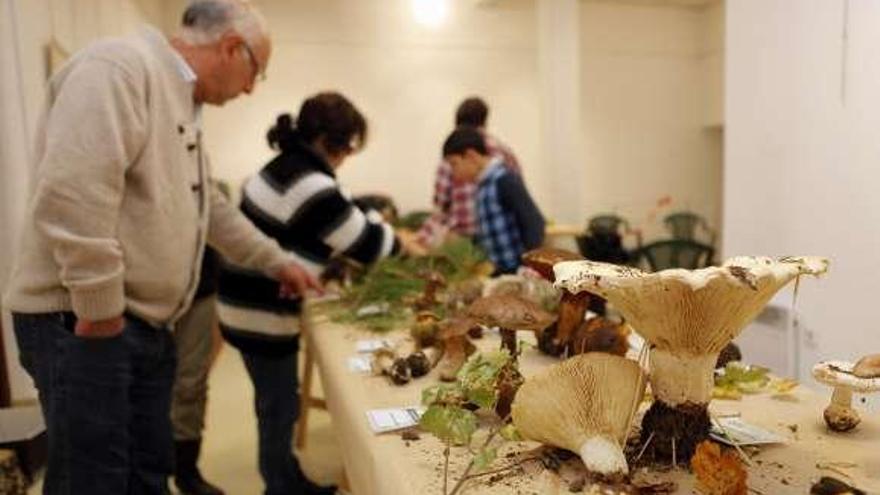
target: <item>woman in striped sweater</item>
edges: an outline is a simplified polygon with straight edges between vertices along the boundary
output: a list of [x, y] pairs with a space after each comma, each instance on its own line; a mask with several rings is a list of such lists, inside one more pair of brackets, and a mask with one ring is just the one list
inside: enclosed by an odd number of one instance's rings
[[[328, 92], [314, 95], [303, 103], [295, 123], [289, 114], [281, 115], [268, 134], [269, 145], [280, 153], [244, 184], [240, 208], [246, 216], [265, 233], [278, 241], [300, 265], [319, 277], [332, 255], [342, 255], [364, 263], [371, 263], [401, 250], [401, 241], [376, 212], [363, 212], [351, 202], [351, 197], [340, 188], [335, 173], [347, 157], [363, 148], [367, 134], [367, 124], [360, 112], [343, 95]], [[335, 488], [316, 486], [304, 476], [292, 451], [292, 433], [299, 409], [297, 363], [299, 316], [302, 300], [282, 297], [278, 283], [260, 273], [226, 263], [221, 273], [218, 302], [218, 312], [224, 338], [240, 350], [255, 390], [255, 405], [258, 422], [260, 471], [266, 485], [265, 495], [333, 493]]]

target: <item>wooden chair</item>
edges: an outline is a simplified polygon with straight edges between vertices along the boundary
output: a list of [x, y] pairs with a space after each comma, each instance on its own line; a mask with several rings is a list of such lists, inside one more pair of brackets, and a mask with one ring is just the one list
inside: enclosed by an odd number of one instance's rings
[[691, 240], [672, 239], [654, 242], [643, 246], [637, 253], [637, 264], [646, 262], [650, 271], [658, 271], [673, 268], [696, 269], [711, 266], [714, 253], [714, 247]]
[[688, 240], [695, 241], [698, 227], [702, 229], [706, 234], [708, 238], [708, 244], [714, 247], [716, 239], [716, 233], [709, 225], [705, 218], [692, 212], [684, 211], [669, 214], [664, 219], [664, 224], [671, 234], [673, 239]]

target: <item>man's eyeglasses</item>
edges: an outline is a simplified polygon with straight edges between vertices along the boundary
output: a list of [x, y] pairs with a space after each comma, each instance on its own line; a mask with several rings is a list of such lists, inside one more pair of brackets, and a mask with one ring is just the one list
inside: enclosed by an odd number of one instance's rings
[[254, 53], [250, 46], [246, 41], [242, 41], [241, 45], [244, 49], [244, 51], [252, 67], [253, 72], [254, 76], [254, 80], [263, 81], [266, 79], [266, 74], [260, 68]]

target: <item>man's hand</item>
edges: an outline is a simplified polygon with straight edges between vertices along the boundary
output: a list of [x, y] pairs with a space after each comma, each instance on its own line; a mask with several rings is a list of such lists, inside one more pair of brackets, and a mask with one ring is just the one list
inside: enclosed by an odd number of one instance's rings
[[280, 293], [279, 295], [284, 298], [293, 298], [299, 296], [303, 296], [310, 290], [323, 295], [323, 288], [319, 280], [314, 277], [307, 272], [300, 266], [294, 263], [288, 263], [282, 267], [276, 275], [277, 278], [281, 284]]
[[82, 319], [78, 319], [75, 325], [75, 335], [79, 337], [88, 338], [107, 338], [116, 336], [122, 333], [125, 323], [123, 315], [114, 318], [95, 321]]

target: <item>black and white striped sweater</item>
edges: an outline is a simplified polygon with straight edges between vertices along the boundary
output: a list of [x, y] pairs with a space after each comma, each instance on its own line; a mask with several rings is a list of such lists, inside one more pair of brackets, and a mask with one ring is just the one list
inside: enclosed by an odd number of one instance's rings
[[[332, 168], [304, 142], [297, 140], [297, 145], [281, 153], [244, 184], [240, 209], [264, 233], [277, 240], [290, 255], [313, 275], [320, 276], [332, 255], [342, 255], [367, 264], [398, 252], [399, 244], [390, 225], [382, 221], [380, 215], [372, 211], [365, 213], [352, 203], [351, 197], [340, 188]], [[221, 271], [218, 299], [218, 313], [224, 337], [239, 349], [266, 354], [281, 354], [296, 351], [301, 301], [278, 298], [279, 284], [261, 273], [226, 263]]]

